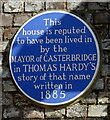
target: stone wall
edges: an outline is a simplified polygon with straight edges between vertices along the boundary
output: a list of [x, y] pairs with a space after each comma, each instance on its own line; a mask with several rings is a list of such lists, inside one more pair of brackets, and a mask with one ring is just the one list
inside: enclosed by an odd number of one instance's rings
[[[1, 115], [2, 120], [22, 120], [27, 119], [31, 120], [38, 119], [48, 119], [52, 118], [57, 119], [61, 119], [68, 120], [66, 119], [77, 120], [109, 120], [110, 118], [110, 2], [101, 3], [91, 2], [77, 2], [76, 0], [72, 2], [66, 2], [66, 0], [63, 2], [44, 2], [39, 0], [39, 2], [30, 0], [24, 2], [20, 0], [3, 0], [5, 1], [1, 1], [1, 10], [0, 31], [0, 76], [2, 76], [2, 83], [0, 80], [0, 90], [2, 87], [2, 110], [0, 115]], [[101, 60], [102, 60], [101, 69], [98, 77], [96, 82], [89, 93], [81, 100], [78, 103], [69, 105], [67, 107], [59, 108], [44, 108], [39, 106], [28, 99], [20, 92], [14, 83], [9, 69], [9, 55], [10, 45], [16, 32], [24, 22], [33, 16], [41, 12], [49, 10], [53, 10], [54, 9], [61, 10], [65, 10], [69, 12], [77, 14], [79, 16], [93, 26], [94, 29], [97, 33], [101, 46], [102, 55]], [[1, 101], [0, 104], [1, 106]]]

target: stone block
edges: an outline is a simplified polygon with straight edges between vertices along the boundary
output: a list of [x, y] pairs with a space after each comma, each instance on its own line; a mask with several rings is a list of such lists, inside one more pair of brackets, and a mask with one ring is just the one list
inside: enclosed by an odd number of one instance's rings
[[96, 24], [100, 24], [98, 23], [103, 24], [104, 24], [107, 23], [105, 24], [109, 23], [108, 18], [108, 14], [109, 16], [108, 12], [95, 12], [94, 15], [94, 23]]
[[44, 2], [40, 1], [31, 1], [29, 2], [25, 2], [25, 12], [38, 12], [44, 9]]
[[3, 66], [3, 71], [2, 78], [6, 78], [4, 79], [9, 78], [11, 77], [9, 70], [10, 69], [6, 66]]
[[81, 105], [78, 103], [79, 104], [72, 105], [68, 107], [67, 108], [67, 116], [68, 118], [81, 117], [86, 117], [87, 115], [87, 106], [85, 105]]
[[[83, 119], [81, 118], [77, 120], [81, 120], [86, 120], [84, 119], [89, 120], [109, 120], [109, 119], [101, 117], [102, 118], [98, 117], [93, 117], [91, 118], [90, 116], [89, 118], [85, 118]], [[78, 119], [76, 118], [75, 120], [76, 120]]]
[[97, 96], [96, 93], [92, 92], [94, 93], [87, 94], [85, 98], [82, 99], [82, 103], [89, 104], [96, 104], [96, 100]]
[[103, 50], [110, 50], [110, 39], [106, 39], [102, 40], [102, 46]]
[[14, 95], [14, 102], [16, 106], [19, 106], [28, 105], [28, 101], [25, 99], [27, 98], [22, 95], [17, 93], [17, 94]]
[[102, 66], [102, 76], [110, 76], [110, 65], [105, 64], [105, 65]]
[[35, 118], [41, 118], [39, 119], [44, 118], [44, 109], [37, 107], [39, 106], [35, 107], [29, 106], [31, 107], [27, 106], [29, 107], [24, 107], [23, 110], [23, 118], [32, 118], [30, 119]]
[[1, 116], [0, 114], [0, 120], [2, 120], [2, 105], [0, 105], [0, 112]]
[[3, 27], [0, 27], [0, 42], [3, 41], [2, 37], [4, 29]]
[[19, 28], [6, 28], [4, 31], [4, 38], [5, 42], [7, 40], [13, 39], [14, 36], [18, 29]]
[[1, 14], [2, 16], [2, 26], [12, 26], [12, 23], [13, 15], [9, 14]]
[[106, 117], [107, 115], [107, 105], [89, 105], [88, 112], [88, 116], [91, 117]]
[[14, 1], [8, 1], [4, 3], [4, 12], [23, 12], [23, 8], [24, 10], [23, 5], [23, 1], [18, 1], [20, 0], [16, 1], [12, 0]]
[[46, 108], [45, 110], [45, 114], [46, 118], [64, 118], [65, 114], [65, 109], [52, 109]]
[[88, 10], [107, 10], [108, 9], [107, 4], [107, 2], [88, 2]]
[[3, 3], [4, 2], [0, 1], [0, 14], [2, 11], [2, 7]]
[[94, 24], [93, 23], [93, 14], [88, 12], [85, 12], [75, 11], [78, 16], [82, 19], [88, 23]]
[[108, 11], [108, 21], [110, 24], [110, 11]]
[[[11, 50], [7, 47], [4, 53], [3, 53], [3, 68], [5, 70], [5, 66], [8, 67], [9, 70], [9, 67], [8, 66], [9, 66], [9, 51]], [[5, 78], [5, 73], [6, 73], [6, 71], [3, 71], [4, 72], [3, 74], [4, 74], [4, 76], [3, 76]], [[10, 78], [11, 74], [10, 73], [8, 74], [9, 76], [8, 78]], [[8, 45], [10, 47], [9, 44]], [[8, 71], [8, 70], [7, 71]]]
[[108, 5], [109, 11], [110, 9], [110, 2], [109, 0]]
[[2, 80], [2, 77], [1, 79], [2, 76], [2, 71], [3, 73], [2, 68], [0, 65], [0, 80]]
[[13, 103], [13, 96], [11, 94], [7, 93], [1, 93], [3, 94], [2, 97], [2, 105], [12, 105]]
[[110, 103], [110, 92], [99, 92], [98, 101], [99, 104], [105, 104]]
[[101, 77], [101, 79], [97, 79], [97, 80], [93, 88], [95, 90], [103, 90], [104, 88], [104, 81]]
[[13, 107], [7, 107], [9, 108], [5, 108], [3, 112], [3, 117], [6, 118], [20, 118], [22, 114], [21, 113], [20, 109]]
[[3, 55], [0, 53], [0, 66], [2, 66]]
[[103, 64], [110, 64], [110, 52], [108, 50], [104, 50], [103, 53], [102, 57], [103, 61]]
[[11, 91], [17, 91], [17, 90], [14, 84], [11, 80], [7, 80], [9, 81], [3, 81], [3, 88], [4, 92], [11, 92], [9, 91], [13, 92]]
[[31, 19], [31, 14], [16, 14], [14, 20], [14, 26], [19, 26], [23, 25], [24, 21], [25, 23], [30, 17]]
[[6, 48], [8, 44], [8, 41], [3, 41], [5, 42], [0, 42], [0, 53], [5, 52]]
[[[0, 11], [0, 27], [3, 26], [2, 21], [2, 14], [1, 16], [2, 13]], [[0, 8], [0, 10], [1, 10], [1, 9]]]
[[46, 7], [47, 11], [49, 9], [66, 9], [66, 3], [64, 2], [46, 2]]
[[99, 38], [100, 41], [104, 39], [108, 36], [108, 25], [102, 24], [98, 24], [100, 25], [94, 25], [94, 29], [99, 37], [100, 39]]
[[85, 12], [80, 12], [82, 13], [78, 13], [81, 17], [81, 18], [87, 22], [92, 24], [93, 22], [93, 15], [91, 13], [87, 12], [83, 13]]
[[86, 10], [86, 3], [84, 2], [80, 2], [79, 0], [79, 2], [76, 0], [77, 1], [72, 0], [75, 2], [67, 2], [67, 9], [70, 10]]
[[107, 85], [109, 85], [107, 87], [110, 92], [110, 76], [107, 81]]

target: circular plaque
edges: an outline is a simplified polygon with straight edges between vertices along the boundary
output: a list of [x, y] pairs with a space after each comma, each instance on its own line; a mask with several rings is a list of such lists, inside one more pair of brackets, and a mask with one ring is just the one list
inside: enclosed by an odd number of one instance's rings
[[45, 105], [60, 105], [68, 103], [76, 100], [84, 94], [90, 87], [94, 81], [98, 71], [100, 62], [100, 55], [99, 46], [95, 35], [89, 25], [76, 15], [67, 12], [61, 11], [48, 11], [50, 12], [45, 12], [37, 15], [32, 18], [25, 23], [19, 30], [15, 36], [11, 46], [9, 61], [10, 61], [10, 65], [11, 73], [15, 82], [18, 87], [27, 97], [36, 102]]

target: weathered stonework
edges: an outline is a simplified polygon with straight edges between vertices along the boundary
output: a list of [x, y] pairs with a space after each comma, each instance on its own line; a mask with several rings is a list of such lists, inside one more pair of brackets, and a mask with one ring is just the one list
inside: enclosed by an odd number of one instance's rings
[[22, 109], [23, 113], [23, 118], [44, 118], [44, 110], [43, 109], [38, 107], [36, 108], [37, 107], [33, 107], [29, 106], [31, 107], [27, 106], [29, 107], [25, 107]]
[[67, 116], [68, 118], [81, 117], [87, 117], [87, 106], [85, 105], [81, 105], [78, 103], [79, 104], [72, 105], [67, 107]]
[[82, 103], [89, 104], [96, 104], [96, 101], [97, 97], [96, 93], [92, 92], [94, 93], [87, 94], [85, 98], [83, 98]]
[[3, 55], [0, 53], [0, 66], [2, 66]]
[[82, 3], [76, 1], [74, 2], [67, 2], [67, 9], [70, 10], [85, 10], [86, 8], [86, 3], [82, 2]]
[[100, 25], [94, 25], [94, 29], [96, 30], [96, 34], [98, 38], [99, 41], [104, 39], [107, 38], [108, 34], [108, 25], [102, 24], [98, 24]]
[[108, 19], [110, 25], [110, 10], [108, 13]]
[[105, 39], [101, 42], [103, 43], [102, 46], [103, 50], [110, 50], [110, 39]]
[[110, 55], [108, 50], [104, 50], [103, 53], [104, 53], [102, 57], [103, 61], [102, 59], [103, 64], [110, 64]]
[[9, 70], [10, 69], [6, 66], [3, 66], [3, 69], [2, 78], [10, 78], [11, 76]]
[[98, 117], [103, 117], [107, 116], [107, 105], [89, 105], [88, 112], [88, 116], [91, 117], [95, 117], [93, 116]]
[[3, 117], [6, 118], [20, 118], [21, 116], [20, 112], [21, 114], [20, 109], [16, 108], [13, 106], [12, 107], [8, 107], [4, 109], [3, 113]]
[[9, 91], [13, 92], [11, 91], [17, 91], [15, 86], [13, 82], [10, 80], [8, 81], [3, 81], [3, 88], [4, 92], [11, 92]]
[[45, 109], [45, 114], [46, 118], [64, 118], [65, 114], [65, 109]]
[[79, 16], [87, 22], [91, 24], [93, 24], [93, 14], [88, 12], [86, 12], [86, 14], [82, 12], [78, 12]]
[[14, 18], [14, 26], [20, 26], [30, 18], [32, 17], [31, 14], [16, 14]]
[[1, 53], [5, 52], [6, 46], [7, 48], [8, 41], [2, 42], [1, 40], [0, 45], [0, 53]]
[[108, 85], [107, 83], [108, 87], [107, 85], [109, 92], [110, 90], [110, 76], [107, 81]]
[[94, 22], [95, 24], [99, 24], [100, 23], [101, 24], [105, 24], [109, 23], [108, 18], [108, 14], [109, 16], [108, 12], [95, 12], [94, 15]]
[[108, 8], [110, 11], [110, 1], [108, 4]]
[[97, 79], [97, 80], [93, 88], [95, 90], [103, 90], [104, 88], [104, 80], [102, 79]]
[[99, 104], [103, 104], [110, 103], [110, 92], [105, 92], [107, 93], [103, 92], [100, 92], [98, 98], [98, 102]]
[[107, 10], [108, 9], [107, 6], [107, 2], [103, 3], [104, 2], [100, 2], [96, 4], [95, 2], [92, 2], [88, 3], [88, 10]]
[[[0, 88], [0, 102], [1, 100], [2, 102], [2, 112], [0, 109], [0, 114], [3, 118], [1, 119], [6, 120], [36, 120], [34, 119], [41, 120], [48, 120], [50, 119], [61, 120], [109, 120], [110, 118], [110, 2], [108, 3], [85, 2], [85, 3], [80, 0], [72, 0], [72, 2], [66, 2], [66, 0], [62, 1], [63, 2], [57, 1], [58, 2], [49, 1], [44, 0], [46, 1], [25, 0], [27, 1], [21, 0], [4, 0], [1, 5], [1, 8], [3, 8], [0, 18], [0, 78], [2, 75], [2, 80], [0, 81], [0, 85], [1, 85], [2, 82], [3, 89], [1, 86], [2, 90]], [[37, 104], [30, 100], [25, 96], [23, 94], [16, 86], [10, 74], [9, 65], [9, 56], [10, 44], [9, 44], [13, 39], [17, 31], [22, 24], [33, 16], [41, 12], [42, 11], [46, 11], [49, 10], [66, 10], [70, 12], [79, 16], [89, 24], [91, 24], [95, 31], [98, 37], [98, 40], [100, 44], [102, 53], [101, 59], [102, 63], [101, 65], [101, 69], [97, 78], [96, 82], [91, 89], [91, 91], [83, 97], [82, 98], [78, 103], [72, 105], [68, 105], [67, 107], [58, 108], [57, 106], [54, 110], [54, 108], [47, 108], [39, 107]], [[2, 96], [2, 100], [1, 99], [1, 94], [3, 94]], [[1, 102], [0, 103], [1, 106]]]
[[7, 40], [13, 39], [13, 38], [15, 34], [19, 28], [6, 28], [4, 31], [4, 41], [8, 41]]
[[4, 12], [23, 12], [23, 1], [18, 1], [20, 0], [16, 1], [13, 0], [5, 3], [4, 4]]
[[47, 10], [54, 9], [66, 9], [66, 3], [64, 2], [46, 2], [46, 8]]
[[11, 94], [7, 93], [3, 93], [2, 100], [2, 104], [5, 105], [12, 105], [13, 103], [13, 96]]
[[110, 76], [110, 65], [103, 65], [102, 68], [102, 76]]
[[2, 18], [2, 26], [12, 26], [12, 23], [13, 15], [9, 14], [1, 14]]
[[4, 29], [3, 27], [0, 27], [0, 41], [2, 41], [2, 37]]
[[25, 5], [25, 12], [36, 12], [40, 11], [44, 9], [44, 2], [40, 1], [32, 1], [30, 2], [26, 2]]
[[25, 106], [27, 106], [29, 103], [24, 95], [23, 95], [19, 93], [18, 95], [18, 93], [14, 95], [13, 98], [15, 105], [20, 107]]

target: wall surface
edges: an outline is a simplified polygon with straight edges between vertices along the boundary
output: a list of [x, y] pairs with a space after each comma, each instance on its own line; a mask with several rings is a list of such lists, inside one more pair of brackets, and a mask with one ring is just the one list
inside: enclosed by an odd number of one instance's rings
[[[2, 120], [22, 120], [27, 119], [31, 120], [38, 119], [48, 119], [52, 118], [57, 119], [61, 119], [68, 120], [66, 119], [77, 120], [109, 120], [110, 118], [110, 2], [101, 2], [103, 3], [97, 2], [99, 3], [93, 2], [76, 2], [78, 1], [72, 2], [42, 2], [39, 0], [39, 2], [33, 0], [29, 0], [24, 2], [19, 0], [13, 0], [7, 1], [9, 0], [3, 1], [1, 1], [1, 9], [0, 32], [0, 76], [2, 76], [2, 78], [0, 82], [0, 90], [2, 87], [2, 107], [0, 101], [0, 105], [1, 115]], [[13, 81], [9, 68], [9, 55], [10, 45], [12, 41], [15, 34], [22, 24], [30, 18], [35, 15], [41, 12], [49, 10], [53, 10], [54, 9], [61, 10], [65, 10], [69, 12], [77, 14], [79, 16], [88, 23], [92, 25], [98, 36], [101, 47], [102, 54], [101, 61], [102, 59], [101, 69], [98, 77], [96, 82], [89, 93], [81, 100], [78, 103], [69, 105], [65, 107], [61, 108], [46, 108], [40, 107], [24, 96], [18, 89]], [[1, 89], [0, 91], [0, 96], [1, 94]]]

